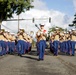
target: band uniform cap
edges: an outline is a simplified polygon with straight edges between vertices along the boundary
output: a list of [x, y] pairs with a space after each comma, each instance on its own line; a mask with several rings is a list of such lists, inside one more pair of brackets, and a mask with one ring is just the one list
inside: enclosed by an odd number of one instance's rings
[[65, 30], [64, 33], [66, 34]]
[[38, 24], [41, 26], [45, 26], [45, 24], [43, 22], [42, 24]]
[[57, 30], [60, 28], [55, 28]]
[[71, 30], [68, 31], [71, 32]]
[[70, 32], [65, 32], [68, 34]]
[[72, 29], [73, 32], [75, 29]]

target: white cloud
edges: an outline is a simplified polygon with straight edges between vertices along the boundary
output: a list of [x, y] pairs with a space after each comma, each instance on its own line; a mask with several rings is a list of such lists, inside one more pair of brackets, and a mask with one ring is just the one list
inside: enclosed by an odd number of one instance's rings
[[52, 19], [52, 25], [58, 26], [63, 28], [67, 28], [69, 23], [72, 21], [72, 18], [67, 15], [63, 13], [58, 11], [53, 10], [49, 12], [53, 15], [51, 15]]
[[[54, 10], [48, 10], [47, 5], [46, 7], [46, 3], [42, 2], [42, 0], [35, 0], [35, 2], [33, 3], [35, 7], [36, 8], [29, 10], [31, 11], [26, 11], [25, 13], [21, 13], [19, 17], [20, 17], [21, 20], [22, 18], [25, 19], [32, 19], [34, 16], [35, 20], [35, 22], [36, 23], [32, 23], [32, 20], [24, 20], [19, 22], [20, 24], [19, 23], [20, 27], [21, 28], [26, 29], [24, 30], [28, 32], [29, 31], [35, 31], [36, 32], [38, 30], [35, 26], [35, 24], [36, 24], [40, 25], [38, 24], [43, 23], [47, 26], [44, 27], [48, 30], [48, 28], [54, 25], [57, 26], [65, 28], [68, 28], [68, 24], [72, 22], [72, 19], [65, 14], [61, 12]], [[18, 30], [18, 22], [16, 21], [9, 21], [11, 22], [7, 22], [5, 26], [7, 26], [7, 28], [6, 28], [2, 26], [4, 28], [10, 31], [11, 32], [17, 32]], [[36, 19], [43, 18], [47, 18], [51, 17], [51, 22], [50, 24], [48, 19], [44, 20], [38, 20]], [[14, 18], [18, 18], [18, 16], [14, 14]], [[9, 30], [10, 28], [12, 30]], [[8, 27], [9, 29], [7, 29]]]
[[34, 2], [32, 4], [34, 5], [34, 9], [45, 10], [47, 10], [48, 9], [46, 5], [46, 3], [41, 0], [34, 0]]
[[75, 9], [75, 13], [76, 11], [76, 0], [73, 0], [74, 7]]

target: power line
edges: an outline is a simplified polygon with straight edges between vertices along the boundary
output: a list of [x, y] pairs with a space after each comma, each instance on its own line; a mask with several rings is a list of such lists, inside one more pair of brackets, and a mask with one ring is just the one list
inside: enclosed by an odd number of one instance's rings
[[20, 18], [16, 19], [9, 19], [4, 21], [19, 21], [28, 20], [32, 20], [33, 23], [35, 20], [49, 20], [49, 24], [51, 21], [51, 17], [47, 18], [38, 18], [26, 19], [18, 19]]
[[5, 28], [10, 30], [14, 33], [15, 33], [13, 29], [12, 31], [11, 29], [7, 27], [2, 24], [3, 28], [4, 26]]

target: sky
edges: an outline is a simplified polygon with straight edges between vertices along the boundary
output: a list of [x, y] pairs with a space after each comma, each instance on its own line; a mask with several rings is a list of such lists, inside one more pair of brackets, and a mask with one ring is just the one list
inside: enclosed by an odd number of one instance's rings
[[75, 10], [74, 9], [73, 0], [41, 0], [45, 2], [47, 7], [48, 7], [49, 11], [51, 9], [59, 11], [64, 13], [68, 15], [69, 13], [69, 15], [73, 15]]
[[[29, 10], [30, 11], [25, 11], [25, 13], [21, 13], [19, 16], [20, 19], [32, 19], [33, 17], [35, 18], [35, 22], [33, 23], [32, 24], [32, 20], [28, 20], [20, 21], [19, 23], [19, 27], [23, 29], [27, 32], [30, 33], [30, 31], [36, 32], [38, 30], [35, 26], [36, 23], [39, 27], [39, 24], [43, 23], [44, 25], [45, 23], [45, 28], [48, 32], [48, 29], [54, 26], [58, 26], [64, 28], [65, 30], [65, 28], [69, 29], [73, 29], [67, 25], [71, 24], [74, 18], [74, 14], [76, 13], [76, 0], [33, 0], [35, 1], [31, 4], [34, 5], [34, 8]], [[7, 21], [9, 22], [2, 22], [3, 25], [5, 25], [1, 27], [4, 28], [4, 29], [9, 31], [13, 33], [16, 33], [18, 30], [18, 22], [16, 21], [9, 21], [11, 22]], [[13, 19], [17, 19], [19, 17], [15, 14], [13, 14]], [[47, 18], [46, 20], [36, 20], [40, 18]], [[48, 19], [50, 16], [51, 18], [51, 23], [49, 23]]]

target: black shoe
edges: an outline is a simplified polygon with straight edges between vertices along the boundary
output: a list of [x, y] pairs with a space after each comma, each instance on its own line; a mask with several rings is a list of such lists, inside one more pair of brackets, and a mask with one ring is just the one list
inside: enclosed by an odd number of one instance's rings
[[54, 54], [54, 56], [57, 56], [57, 54]]
[[22, 57], [22, 55], [20, 53], [20, 57]]
[[71, 56], [75, 56], [73, 53]]
[[38, 59], [39, 62], [41, 59]]
[[37, 53], [37, 55], [38, 57], [39, 53]]
[[43, 61], [45, 59], [40, 59]]
[[20, 56], [20, 54], [17, 55]]
[[22, 57], [21, 53], [20, 55], [19, 53], [18, 56]]

